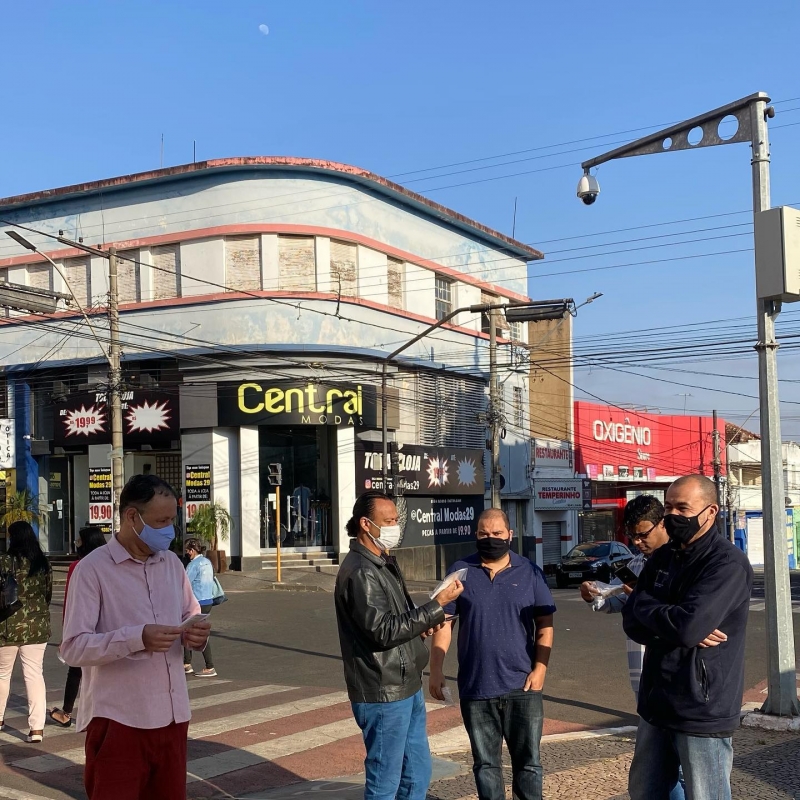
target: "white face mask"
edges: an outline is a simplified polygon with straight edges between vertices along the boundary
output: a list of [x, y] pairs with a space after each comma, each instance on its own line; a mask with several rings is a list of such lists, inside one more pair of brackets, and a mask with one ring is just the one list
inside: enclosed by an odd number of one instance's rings
[[402, 537], [401, 529], [399, 525], [387, 526], [379, 526], [367, 518], [371, 525], [377, 528], [380, 533], [379, 537], [371, 537], [378, 547], [384, 551], [388, 551], [395, 548], [399, 543]]

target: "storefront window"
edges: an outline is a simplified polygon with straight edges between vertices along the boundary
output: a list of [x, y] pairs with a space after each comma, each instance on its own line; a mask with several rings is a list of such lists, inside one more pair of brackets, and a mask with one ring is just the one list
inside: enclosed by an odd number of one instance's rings
[[581, 543], [598, 541], [612, 541], [615, 539], [616, 517], [616, 512], [613, 510], [595, 511], [579, 514], [579, 540]]
[[280, 463], [282, 472], [282, 485], [280, 489], [280, 515], [281, 547], [302, 548], [332, 547], [330, 468], [330, 438], [336, 430], [326, 426], [260, 426], [259, 431], [259, 466], [261, 506], [261, 545], [263, 549], [274, 548], [276, 543], [277, 495], [275, 487], [269, 484], [269, 464]]

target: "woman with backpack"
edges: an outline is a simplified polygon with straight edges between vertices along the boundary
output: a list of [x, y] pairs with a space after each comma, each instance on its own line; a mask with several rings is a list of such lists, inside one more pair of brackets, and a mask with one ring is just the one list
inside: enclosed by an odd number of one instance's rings
[[29, 743], [42, 743], [46, 712], [46, 689], [43, 674], [43, 663], [46, 647], [51, 634], [49, 606], [52, 595], [52, 570], [31, 525], [23, 521], [16, 521], [9, 526], [9, 547], [7, 553], [0, 555], [0, 581], [7, 587], [15, 581], [17, 601], [0, 612], [0, 731], [3, 727], [3, 720], [10, 690], [12, 670], [18, 653], [22, 664], [28, 704], [30, 730], [25, 741]]
[[[52, 720], [61, 727], [69, 727], [73, 722], [72, 713], [82, 680], [82, 671], [80, 667], [69, 666], [64, 694], [63, 708], [53, 708], [49, 715]], [[76, 542], [76, 550], [79, 560], [71, 563], [67, 574], [62, 617], [65, 612], [70, 580], [72, 575], [80, 560], [94, 550], [106, 544], [106, 538], [101, 528], [97, 526], [87, 526], [80, 530], [78, 536], [80, 543]]]
[[[186, 566], [187, 576], [189, 580], [194, 594], [201, 608], [201, 613], [206, 614], [210, 613], [213, 605], [214, 591], [214, 574], [213, 567], [209, 559], [204, 556], [205, 546], [198, 538], [189, 538], [185, 541], [184, 550], [188, 562]], [[217, 673], [214, 667], [209, 638], [203, 653], [205, 668], [195, 674], [192, 665], [193, 650], [184, 649], [184, 666], [187, 676], [193, 673], [198, 677], [215, 677]]]

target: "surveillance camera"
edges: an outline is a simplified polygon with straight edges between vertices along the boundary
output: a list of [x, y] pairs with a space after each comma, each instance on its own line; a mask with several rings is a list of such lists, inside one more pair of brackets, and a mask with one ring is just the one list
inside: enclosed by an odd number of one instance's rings
[[595, 202], [600, 192], [599, 184], [596, 178], [586, 172], [580, 179], [577, 189], [577, 197], [586, 205], [590, 205]]

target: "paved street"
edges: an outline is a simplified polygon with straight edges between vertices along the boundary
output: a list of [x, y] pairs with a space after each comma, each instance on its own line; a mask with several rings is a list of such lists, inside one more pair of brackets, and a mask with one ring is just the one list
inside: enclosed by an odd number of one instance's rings
[[[188, 678], [193, 711], [189, 750], [189, 798], [302, 796], [309, 788], [301, 783], [357, 774], [362, 770], [363, 748], [344, 691], [331, 594], [322, 592], [232, 591], [230, 602], [214, 611], [214, 654], [219, 676], [215, 679]], [[624, 642], [619, 616], [594, 615], [571, 588], [557, 591], [556, 642], [545, 694], [546, 734], [545, 760], [550, 798], [585, 796], [580, 786], [604, 787], [594, 792], [596, 798], [624, 797], [624, 778], [632, 746], [631, 735], [585, 739], [568, 738], [592, 728], [613, 728], [635, 725], [634, 703], [627, 679]], [[16, 673], [5, 733], [0, 734], [0, 798], [23, 800], [82, 798], [83, 735], [48, 726], [43, 746], [25, 745], [21, 740], [26, 724], [20, 676]], [[474, 791], [466, 753], [467, 744], [457, 708], [429, 702], [429, 732], [433, 750], [440, 755], [430, 797], [445, 800], [470, 796]], [[747, 657], [748, 700], [759, 701], [765, 675], [764, 618], [757, 598], [752, 602]], [[747, 764], [764, 766], [766, 760], [784, 760], [784, 749], [756, 758], [751, 751], [783, 746], [779, 735], [744, 732], [742, 738], [743, 775], [748, 778]], [[51, 647], [45, 659], [49, 706], [60, 705], [65, 671]], [[342, 798], [359, 796], [358, 784], [333, 783], [325, 793], [314, 783], [314, 794]], [[60, 598], [54, 598], [54, 642], [60, 638]], [[450, 653], [446, 666], [447, 675], [455, 675], [455, 653]], [[792, 794], [755, 794], [751, 797], [788, 797]], [[800, 640], [800, 615], [794, 615], [796, 634]]]

